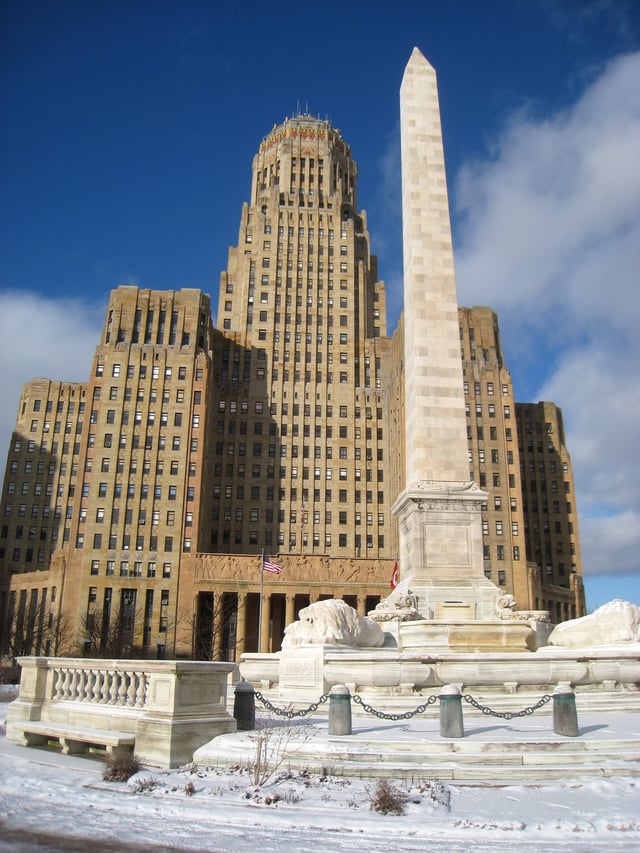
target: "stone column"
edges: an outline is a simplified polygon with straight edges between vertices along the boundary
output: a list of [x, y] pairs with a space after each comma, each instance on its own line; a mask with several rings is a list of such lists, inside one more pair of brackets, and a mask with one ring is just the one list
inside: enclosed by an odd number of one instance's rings
[[262, 610], [261, 627], [261, 635], [259, 639], [259, 648], [262, 653], [271, 653], [270, 632], [270, 626], [271, 622], [270, 617], [270, 595], [264, 591], [262, 598], [261, 605]]
[[247, 598], [246, 593], [238, 593], [238, 606], [237, 613], [236, 636], [236, 660], [240, 660], [241, 655], [245, 652], [246, 630], [246, 602]]
[[291, 594], [287, 594], [286, 597], [285, 623], [285, 627], [291, 624], [295, 619], [295, 595]]

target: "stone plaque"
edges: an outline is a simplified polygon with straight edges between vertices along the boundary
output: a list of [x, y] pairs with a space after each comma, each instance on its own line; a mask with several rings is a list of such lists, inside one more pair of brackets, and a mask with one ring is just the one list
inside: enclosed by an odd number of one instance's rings
[[437, 567], [465, 567], [470, 565], [470, 547], [467, 527], [459, 525], [441, 525], [435, 524], [425, 529], [424, 544], [424, 557], [425, 565], [430, 568]]

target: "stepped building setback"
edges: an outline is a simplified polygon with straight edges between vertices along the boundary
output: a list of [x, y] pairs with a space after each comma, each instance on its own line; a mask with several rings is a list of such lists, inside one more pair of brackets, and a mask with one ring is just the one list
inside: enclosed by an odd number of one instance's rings
[[[242, 206], [238, 239], [220, 279], [216, 327], [212, 323], [209, 297], [197, 290], [159, 291], [122, 286], [114, 290], [86, 384], [34, 379], [23, 390], [8, 456], [0, 509], [0, 612], [2, 655], [61, 653], [239, 659], [240, 653], [279, 650], [285, 627], [305, 605], [323, 598], [342, 598], [364, 615], [386, 595], [399, 550], [398, 520], [391, 509], [408, 485], [404, 383], [408, 369], [414, 384], [426, 379], [405, 363], [404, 328], [415, 328], [417, 306], [408, 304], [394, 334], [387, 335], [385, 286], [379, 277], [365, 215], [357, 205], [357, 167], [346, 140], [326, 121], [300, 114], [272, 128], [254, 156], [250, 200]], [[458, 308], [462, 383], [460, 414], [467, 423], [468, 470], [453, 472], [487, 493], [481, 505], [484, 575], [516, 599], [519, 610], [548, 610], [554, 623], [585, 614], [574, 489], [560, 411], [552, 403], [518, 404], [501, 350], [497, 317], [488, 307]], [[429, 470], [431, 434], [423, 443], [417, 411], [411, 411], [411, 434], [419, 449], [420, 467]], [[280, 574], [262, 572], [263, 553], [283, 569]]]

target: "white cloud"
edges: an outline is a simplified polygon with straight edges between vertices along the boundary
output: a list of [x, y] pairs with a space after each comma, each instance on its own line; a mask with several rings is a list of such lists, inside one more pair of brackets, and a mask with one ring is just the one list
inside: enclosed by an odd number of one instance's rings
[[15, 421], [19, 397], [24, 383], [33, 378], [42, 377], [67, 381], [87, 381], [94, 350], [99, 340], [104, 319], [104, 306], [89, 305], [77, 300], [51, 298], [24, 291], [2, 291], [0, 295], [0, 385], [5, 403], [0, 414], [0, 445], [3, 465]]
[[563, 410], [576, 481], [585, 574], [628, 573], [638, 570], [640, 491], [634, 462], [638, 457], [635, 435], [640, 411], [640, 349], [636, 327], [640, 309], [638, 274], [640, 267], [640, 52], [618, 57], [591, 82], [575, 105], [543, 120], [521, 113], [512, 118], [486, 161], [466, 164], [457, 178], [456, 197], [459, 219], [456, 264], [460, 303], [490, 305], [498, 311], [508, 364], [519, 363], [528, 354], [527, 375], [538, 383], [536, 399], [553, 399]]

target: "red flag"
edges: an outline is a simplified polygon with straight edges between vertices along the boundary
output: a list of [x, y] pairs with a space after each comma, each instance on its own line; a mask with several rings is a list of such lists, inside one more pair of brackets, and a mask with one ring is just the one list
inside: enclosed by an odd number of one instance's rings
[[263, 563], [262, 567], [264, 571], [275, 574], [280, 574], [282, 570], [282, 567], [274, 562], [267, 556], [265, 555], [263, 559]]
[[399, 577], [398, 562], [396, 561], [393, 569], [390, 581], [390, 585], [391, 589], [395, 589], [399, 581]]

